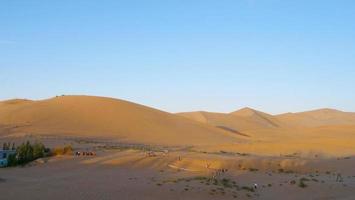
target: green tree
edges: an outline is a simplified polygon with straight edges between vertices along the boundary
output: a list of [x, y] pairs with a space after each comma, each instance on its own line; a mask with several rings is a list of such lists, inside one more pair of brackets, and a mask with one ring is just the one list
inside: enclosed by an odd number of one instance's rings
[[44, 145], [42, 143], [36, 142], [33, 146], [33, 158], [35, 159], [39, 158], [44, 157], [45, 149]]
[[30, 161], [34, 160], [33, 148], [30, 143], [31, 142], [27, 141], [25, 146], [27, 147], [25, 147], [26, 151], [26, 157], [25, 155], [26, 159], [26, 162], [30, 162]]
[[[12, 157], [7, 160], [11, 160], [11, 165], [9, 161], [9, 166], [13, 166], [18, 165], [18, 164], [23, 165], [34, 160], [38, 158], [44, 157], [45, 155], [46, 148], [45, 147], [42, 143], [38, 142], [37, 142], [32, 145], [28, 140], [26, 143], [22, 143], [21, 145], [17, 147], [16, 152], [17, 153]], [[12, 148], [15, 148], [15, 145], [13, 144]]]
[[17, 149], [16, 152], [17, 156], [18, 164], [24, 164], [26, 161], [26, 146], [23, 142]]
[[10, 154], [8, 157], [7, 162], [8, 160], [8, 166], [16, 166], [18, 163], [16, 158], [16, 154]]

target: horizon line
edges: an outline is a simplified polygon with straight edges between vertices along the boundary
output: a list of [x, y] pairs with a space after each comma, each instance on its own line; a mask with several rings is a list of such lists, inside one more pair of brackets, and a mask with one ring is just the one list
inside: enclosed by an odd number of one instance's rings
[[253, 111], [260, 112], [274, 116], [288, 114], [293, 114], [318, 111], [325, 110], [329, 110], [342, 112], [349, 113], [355, 113], [352, 111], [345, 111], [341, 109], [337, 109], [328, 107], [321, 107], [310, 109], [300, 111], [288, 112], [279, 113], [273, 114], [275, 113], [263, 112], [265, 111], [259, 109], [255, 109], [252, 107], [246, 106], [227, 112], [214, 111], [204, 110], [192, 110], [188, 111], [170, 112], [160, 108], [142, 103], [140, 103], [133, 101], [120, 98], [111, 96], [103, 96], [91, 95], [79, 94], [81, 95], [75, 94], [63, 94], [61, 95], [57, 95], [49, 97], [41, 98], [19, 98], [19, 97], [4, 99], [0, 99], [0, 103], [8, 101], [17, 100], [38, 101], [42, 101], [49, 100], [55, 98], [69, 96], [76, 97], [74, 96], [80, 97], [78, 96], [87, 97], [91, 97], [106, 98], [110, 99], [126, 101], [132, 103], [141, 105], [147, 107], [166, 112], [173, 114], [186, 113], [203, 112], [210, 113], [227, 114], [231, 114], [231, 113], [240, 111], [244, 109], [249, 109]]

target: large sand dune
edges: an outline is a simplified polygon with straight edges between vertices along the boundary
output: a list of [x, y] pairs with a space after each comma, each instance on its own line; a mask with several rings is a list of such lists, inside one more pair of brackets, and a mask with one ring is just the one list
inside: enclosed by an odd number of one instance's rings
[[286, 124], [291, 127], [316, 127], [320, 126], [339, 125], [355, 125], [355, 113], [349, 112], [343, 112], [338, 110], [330, 109], [318, 109], [318, 110], [296, 113], [288, 113], [275, 116], [278, 120]]
[[280, 127], [281, 123], [273, 116], [249, 108], [245, 108], [228, 114], [222, 113], [201, 112], [203, 111], [197, 112], [192, 112], [178, 113], [177, 115], [185, 117], [189, 119], [208, 124], [224, 129], [228, 129], [233, 130], [240, 132], [257, 129], [272, 128]]
[[296, 113], [288, 113], [277, 115], [272, 115], [249, 108], [244, 108], [231, 113], [214, 113], [201, 111], [197, 112], [192, 112], [178, 113], [178, 115], [200, 122], [210, 124], [217, 127], [223, 126], [240, 131], [244, 131], [271, 128], [271, 129], [278, 128], [307, 128], [325, 126], [351, 125], [355, 125], [355, 113], [349, 112], [344, 112], [332, 109], [322, 109], [311, 111]]
[[346, 155], [355, 154], [355, 150], [351, 147], [355, 144], [355, 113], [350, 113], [328, 109], [324, 109], [299, 113], [290, 113], [279, 115], [272, 115], [248, 108], [229, 113], [196, 112], [172, 114], [137, 104], [121, 100], [109, 98], [86, 96], [63, 96], [45, 100], [35, 101], [17, 99], [0, 102], [0, 135], [5, 136], [32, 135], [75, 136], [114, 139], [123, 142], [162, 145], [185, 146], [198, 146], [200, 150], [241, 152], [262, 155], [271, 155], [299, 153], [308, 154]]
[[212, 125], [213, 126], [236, 131], [249, 136], [247, 142], [229, 146], [220, 145], [218, 148], [228, 151], [233, 151], [244, 152], [261, 155], [298, 154], [305, 156], [312, 156], [319, 155], [330, 156], [351, 155], [355, 154], [355, 113], [345, 112], [329, 109], [323, 109], [298, 113], [289, 113], [275, 116], [248, 108], [245, 108], [238, 111], [230, 113], [216, 113], [200, 112], [178, 113], [178, 115], [183, 116], [189, 119]]
[[87, 96], [62, 96], [46, 100], [39, 101], [17, 100], [4, 101], [0, 103], [0, 124], [2, 128], [2, 134], [16, 134], [20, 133], [29, 134], [62, 135], [87, 136], [111, 138], [126, 140], [131, 142], [160, 144], [185, 145], [189, 145], [230, 143], [237, 140], [236, 135], [229, 132], [218, 129], [207, 124], [204, 124], [183, 118], [172, 114], [122, 100], [107, 98]]

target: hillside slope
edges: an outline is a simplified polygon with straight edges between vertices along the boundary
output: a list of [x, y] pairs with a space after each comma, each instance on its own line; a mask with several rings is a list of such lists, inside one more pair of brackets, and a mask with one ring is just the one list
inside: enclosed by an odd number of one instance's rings
[[38, 101], [15, 100], [0, 102], [0, 127], [12, 128], [11, 131], [4, 131], [0, 134], [19, 133], [85, 136], [112, 138], [126, 140], [132, 142], [174, 145], [178, 144], [191, 145], [204, 145], [236, 142], [238, 139], [236, 135], [207, 125], [165, 112], [144, 106], [121, 100], [100, 97], [84, 96], [63, 96], [46, 100]]

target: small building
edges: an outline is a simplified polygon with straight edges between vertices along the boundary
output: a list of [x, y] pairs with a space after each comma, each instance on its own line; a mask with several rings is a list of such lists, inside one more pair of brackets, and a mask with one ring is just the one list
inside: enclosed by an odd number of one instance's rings
[[6, 167], [8, 163], [8, 157], [13, 154], [16, 154], [16, 150], [0, 150], [0, 167]]

